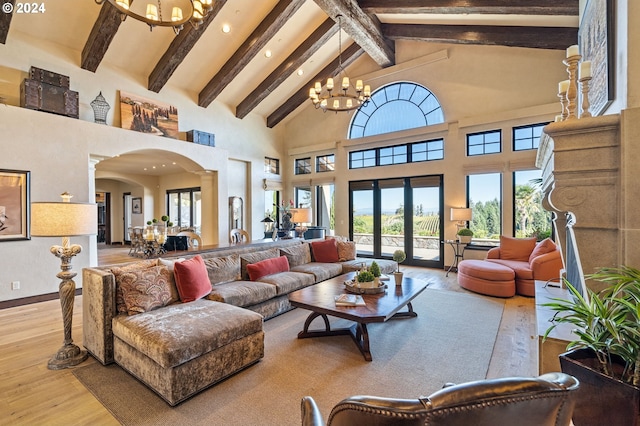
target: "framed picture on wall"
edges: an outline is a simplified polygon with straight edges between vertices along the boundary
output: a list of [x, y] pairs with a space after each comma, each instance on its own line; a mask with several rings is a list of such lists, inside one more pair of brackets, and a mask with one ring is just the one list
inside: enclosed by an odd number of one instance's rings
[[132, 214], [141, 214], [142, 212], [142, 199], [138, 197], [139, 198], [132, 198]]
[[23, 240], [30, 239], [30, 171], [4, 170], [0, 169], [0, 241]]

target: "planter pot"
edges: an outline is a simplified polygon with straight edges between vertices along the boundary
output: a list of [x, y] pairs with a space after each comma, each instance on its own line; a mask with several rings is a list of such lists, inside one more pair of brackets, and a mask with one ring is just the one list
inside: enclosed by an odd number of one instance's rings
[[580, 384], [576, 396], [576, 403], [573, 418], [574, 426], [599, 426], [603, 425], [614, 426], [639, 426], [638, 417], [640, 410], [640, 388], [602, 374], [598, 369], [598, 361], [594, 353], [587, 349], [579, 349], [559, 355], [562, 372], [569, 374], [577, 378]]
[[403, 272], [395, 272], [393, 273], [394, 277], [396, 286], [400, 286], [402, 284], [403, 276]]
[[378, 286], [375, 281], [370, 281], [366, 282], [358, 282], [358, 286], [361, 288], [373, 288], [378, 287]]
[[458, 235], [457, 237], [459, 242], [467, 244], [471, 242], [472, 238], [472, 236], [466, 236]]

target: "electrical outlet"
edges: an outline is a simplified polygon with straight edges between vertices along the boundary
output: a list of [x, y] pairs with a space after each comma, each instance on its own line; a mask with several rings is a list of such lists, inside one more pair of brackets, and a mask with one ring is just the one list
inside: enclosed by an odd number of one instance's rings
[[14, 290], [19, 290], [20, 288], [20, 281], [12, 281], [11, 284], [11, 289]]

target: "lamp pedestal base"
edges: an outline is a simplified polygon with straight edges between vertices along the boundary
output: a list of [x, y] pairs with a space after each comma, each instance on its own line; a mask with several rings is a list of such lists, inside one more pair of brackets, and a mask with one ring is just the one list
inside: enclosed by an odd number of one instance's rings
[[54, 356], [48, 361], [48, 369], [53, 370], [60, 370], [75, 366], [81, 363], [87, 359], [88, 355], [87, 351], [80, 349], [77, 345], [70, 343], [62, 346]]

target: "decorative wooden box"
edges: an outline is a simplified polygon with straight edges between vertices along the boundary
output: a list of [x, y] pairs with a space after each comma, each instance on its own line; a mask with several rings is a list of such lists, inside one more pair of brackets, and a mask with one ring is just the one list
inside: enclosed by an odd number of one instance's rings
[[191, 130], [186, 132], [186, 137], [187, 141], [192, 142], [199, 144], [215, 147], [215, 135], [210, 133], [205, 132], [196, 130]]
[[30, 67], [29, 78], [44, 83], [68, 89], [70, 88], [70, 78], [71, 77], [56, 73], [46, 70], [38, 68], [32, 66]]
[[20, 90], [20, 106], [26, 108], [62, 115], [74, 118], [79, 118], [79, 103], [78, 92], [70, 90], [67, 88], [61, 87], [31, 79], [25, 79], [21, 85]]

